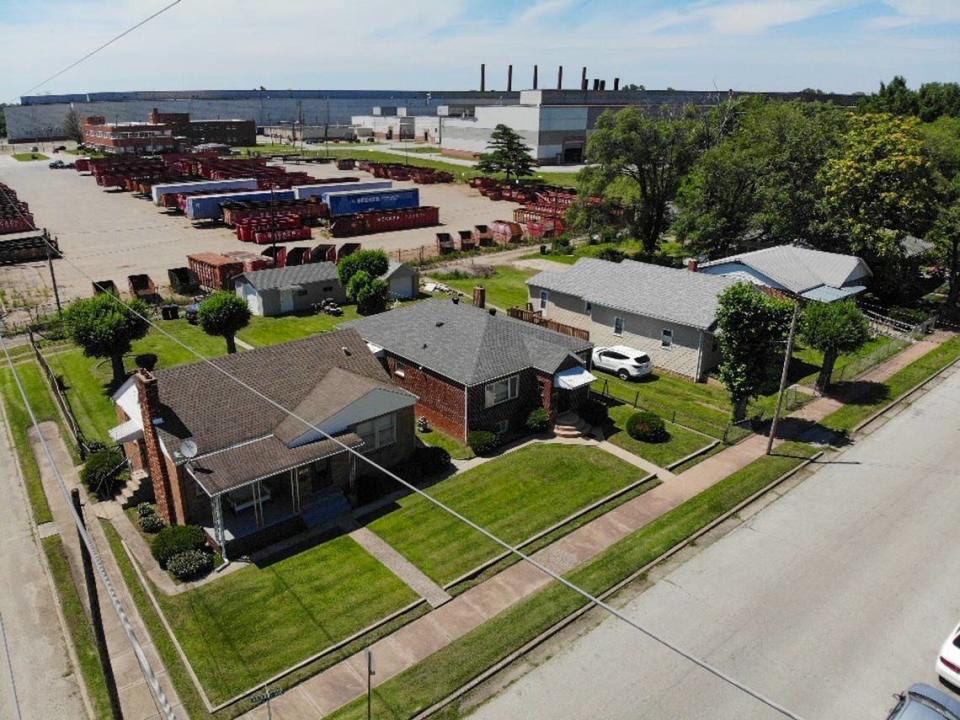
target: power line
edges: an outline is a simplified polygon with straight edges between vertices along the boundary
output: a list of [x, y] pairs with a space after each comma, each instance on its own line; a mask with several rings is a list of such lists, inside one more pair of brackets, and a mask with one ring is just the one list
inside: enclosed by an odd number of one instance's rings
[[620, 611], [500, 538], [452, 508], [305, 419], [231, 373], [158, 325], [153, 319], [141, 314], [117, 296], [104, 290], [98, 282], [68, 259], [63, 258], [66, 262], [114, 301], [208, 365], [225, 377], [242, 387], [270, 405], [331, 441], [349, 453], [398, 482], [403, 487], [416, 494], [490, 539], [495, 543], [620, 620], [659, 644], [686, 659], [697, 666], [791, 720], [803, 720], [798, 715], [731, 676], [703, 659], [696, 656], [634, 621]]
[[174, 1], [109, 40], [105, 43], [91, 51], [76, 61], [26, 91], [23, 95], [27, 95], [79, 65], [91, 57], [168, 10], [180, 3], [183, 0], [174, 0]]

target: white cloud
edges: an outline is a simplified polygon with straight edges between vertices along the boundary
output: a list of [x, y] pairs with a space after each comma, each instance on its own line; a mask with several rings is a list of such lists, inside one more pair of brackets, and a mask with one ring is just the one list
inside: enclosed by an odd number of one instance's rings
[[896, 14], [876, 17], [866, 21], [865, 26], [869, 29], [894, 29], [922, 25], [938, 25], [946, 23], [960, 23], [960, 2], [956, 0], [885, 0], [885, 4]]

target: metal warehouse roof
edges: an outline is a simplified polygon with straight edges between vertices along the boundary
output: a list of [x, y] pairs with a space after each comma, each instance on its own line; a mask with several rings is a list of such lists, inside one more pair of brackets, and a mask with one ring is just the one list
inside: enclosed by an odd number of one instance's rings
[[715, 323], [719, 294], [736, 281], [727, 278], [628, 260], [619, 263], [591, 258], [581, 258], [569, 270], [556, 272], [543, 272], [527, 280], [528, 285], [579, 297], [592, 304], [702, 329], [710, 329]]
[[447, 300], [428, 300], [394, 310], [347, 323], [342, 326], [356, 330], [365, 341], [464, 385], [474, 385], [531, 368], [553, 374], [571, 354], [593, 348], [590, 342], [501, 315], [491, 315], [485, 310]]
[[339, 283], [339, 278], [336, 264], [329, 262], [322, 262], [278, 268], [272, 268], [244, 273], [237, 279], [243, 279], [259, 291], [275, 289], [335, 280]]

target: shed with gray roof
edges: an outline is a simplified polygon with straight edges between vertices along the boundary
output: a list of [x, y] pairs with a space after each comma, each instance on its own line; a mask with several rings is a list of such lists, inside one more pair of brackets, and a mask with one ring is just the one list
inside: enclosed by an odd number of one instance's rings
[[714, 335], [719, 295], [736, 280], [651, 264], [627, 260], [618, 263], [592, 258], [582, 258], [567, 270], [543, 272], [527, 280], [532, 308], [546, 318], [589, 331], [592, 342], [598, 346], [626, 345], [648, 353], [655, 366], [701, 380], [719, 361], [719, 349]]
[[235, 291], [247, 304], [253, 315], [270, 316], [309, 311], [317, 304], [328, 298], [339, 304], [346, 301], [345, 291], [339, 279], [336, 264], [329, 262], [320, 262], [279, 268], [273, 268], [243, 273], [235, 278]]

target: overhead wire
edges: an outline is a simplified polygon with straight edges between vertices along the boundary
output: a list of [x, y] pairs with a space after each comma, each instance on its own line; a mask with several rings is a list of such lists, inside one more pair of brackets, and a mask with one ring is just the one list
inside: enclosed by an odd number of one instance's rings
[[[427, 501], [488, 538], [495, 543], [647, 637], [778, 713], [792, 720], [803, 720], [800, 716], [708, 662], [633, 620], [621, 611], [551, 569], [542, 563], [468, 518], [458, 511], [368, 457], [304, 418], [214, 362], [155, 322], [152, 318], [139, 312], [119, 297], [106, 291], [96, 280], [66, 257], [61, 257], [64, 261], [85, 277], [108, 297], [132, 314], [148, 323], [153, 328], [225, 377], [281, 412], [297, 421], [394, 480], [409, 491], [422, 497]], [[5, 192], [1, 186], [0, 192]]]

